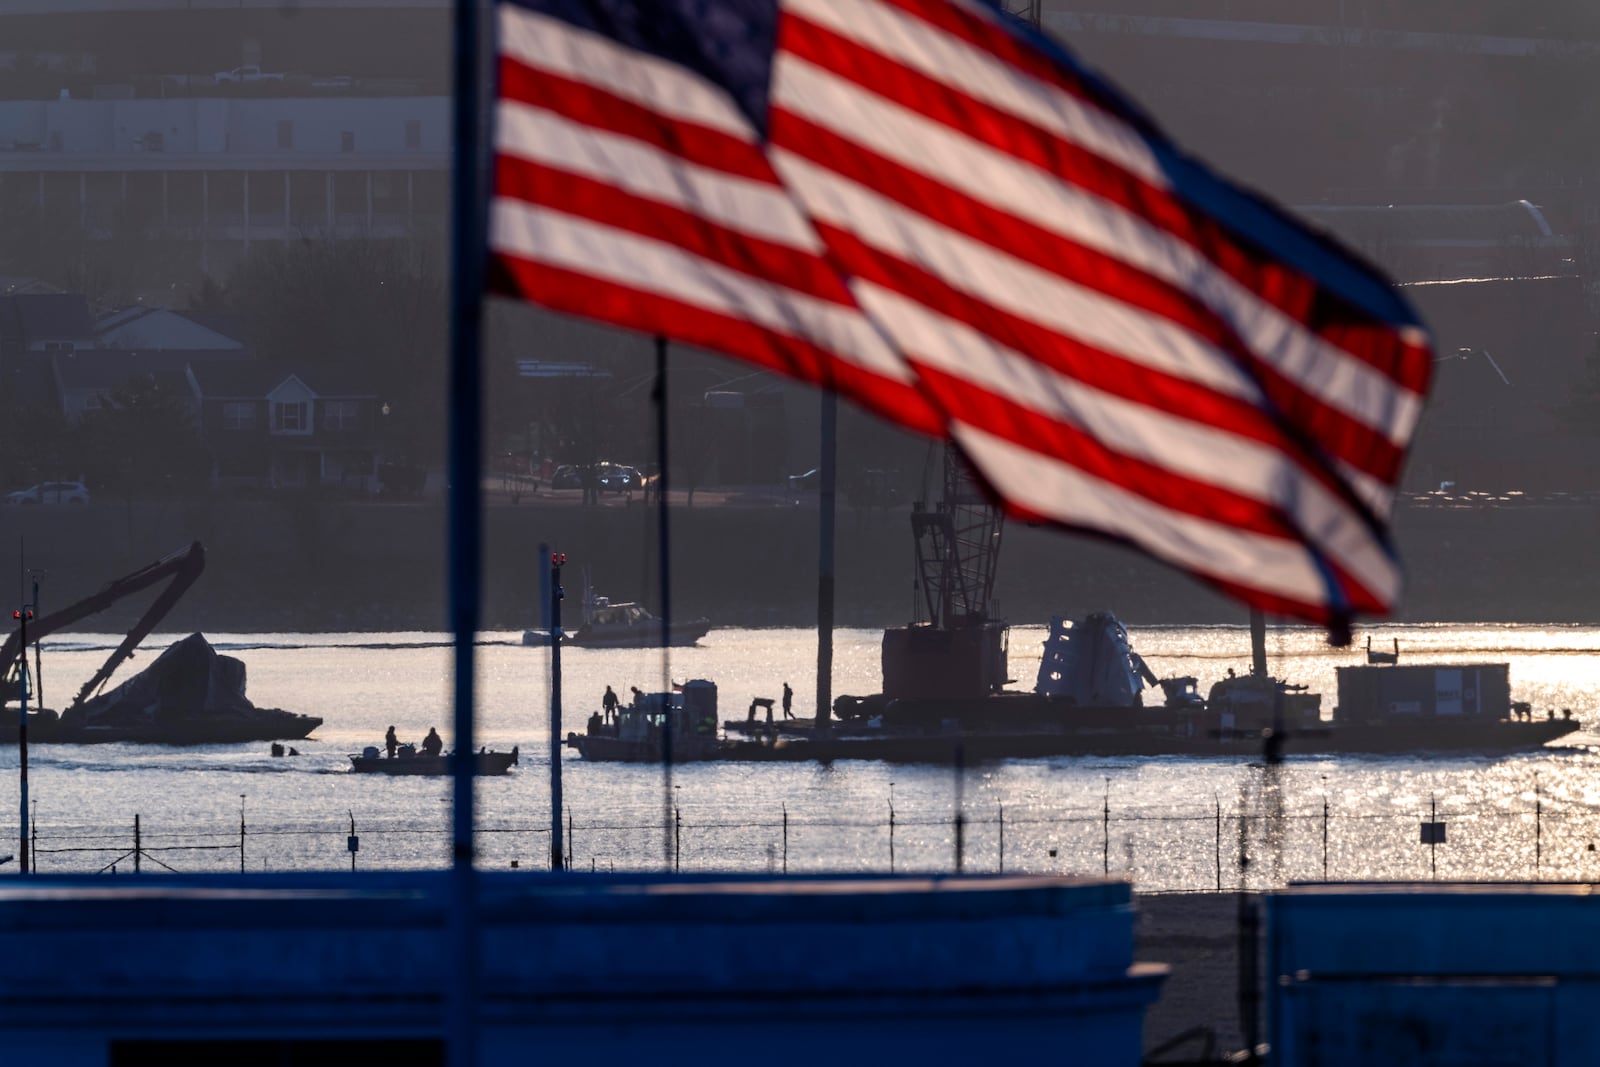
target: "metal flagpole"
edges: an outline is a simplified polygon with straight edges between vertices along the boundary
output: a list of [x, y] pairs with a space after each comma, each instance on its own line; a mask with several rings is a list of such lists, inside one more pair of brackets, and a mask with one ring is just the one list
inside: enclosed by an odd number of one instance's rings
[[837, 394], [829, 387], [823, 394], [821, 409], [819, 532], [818, 638], [816, 692], [814, 727], [825, 730], [830, 724], [835, 592], [835, 527], [837, 432]]
[[548, 600], [551, 674], [551, 688], [549, 718], [551, 820], [551, 869], [557, 871], [566, 869], [567, 864], [563, 845], [562, 826], [563, 795], [562, 786], [561, 726], [562, 720], [562, 681], [560, 653], [561, 603], [565, 595], [561, 580], [561, 569], [567, 560], [565, 554], [553, 552], [548, 555], [549, 596]]
[[456, 0], [454, 11], [453, 155], [451, 222], [451, 352], [449, 376], [448, 499], [448, 577], [450, 622], [453, 634], [454, 755], [452, 761], [452, 863], [447, 913], [449, 974], [446, 1035], [451, 1067], [477, 1067], [478, 939], [474, 866], [474, 729], [475, 637], [480, 611], [481, 541], [481, 337], [485, 263], [485, 196], [481, 133], [480, 0]]
[[656, 355], [656, 377], [653, 395], [657, 410], [657, 454], [659, 469], [656, 491], [658, 518], [658, 564], [659, 568], [662, 674], [662, 698], [669, 706], [663, 708], [664, 722], [662, 732], [664, 867], [671, 871], [674, 860], [674, 803], [672, 778], [673, 756], [672, 749], [674, 720], [670, 713], [671, 689], [670, 654], [671, 641], [670, 514], [667, 503], [668, 477], [668, 408], [666, 359], [668, 343], [666, 337], [658, 335], [655, 339]]

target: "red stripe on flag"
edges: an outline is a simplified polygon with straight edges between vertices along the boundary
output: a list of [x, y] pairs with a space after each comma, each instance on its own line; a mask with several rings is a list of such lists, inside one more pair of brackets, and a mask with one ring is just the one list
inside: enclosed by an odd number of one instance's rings
[[[789, 12], [780, 25], [780, 47], [873, 93], [1015, 158], [1144, 219], [1186, 245], [1266, 303], [1301, 321], [1305, 329], [1390, 376], [1403, 387], [1424, 392], [1431, 372], [1431, 358], [1425, 346], [1405, 345], [1393, 339], [1395, 331], [1382, 323], [1378, 334], [1348, 331], [1349, 323], [1374, 321], [1297, 272], [1249, 245], [1175, 196], [1041, 126], [954, 89], [856, 41]], [[930, 5], [914, 0], [883, 0], [919, 14], [924, 6], [941, 17], [983, 24], [985, 37], [967, 41], [1073, 95], [1081, 95], [1053, 63], [1015, 44], [1007, 33], [943, 4]], [[989, 48], [991, 36], [1013, 45], [1001, 52]], [[1035, 70], [1013, 61], [1013, 56], [1027, 56]]]
[[[768, 161], [758, 146], [726, 133], [653, 110], [588, 83], [527, 66], [503, 55], [500, 62], [501, 98], [547, 110], [577, 124], [639, 140], [695, 164], [758, 181], [778, 184]], [[501, 144], [499, 150], [515, 152], [517, 146]]]
[[603, 181], [514, 157], [500, 156], [495, 162], [495, 186], [497, 194], [583, 218], [668, 244], [714, 263], [784, 287], [854, 309], [854, 300], [841, 278], [818, 255], [723, 226], [703, 216], [647, 197], [634, 195]]
[[[1231, 433], [1292, 452], [1306, 471], [1323, 470], [1321, 462], [1307, 458], [1306, 443], [1290, 439], [1271, 413], [1243, 398], [1231, 397], [1194, 382], [1156, 370], [1011, 313], [962, 292], [926, 270], [875, 249], [847, 231], [823, 225], [818, 230], [855, 276], [901, 294], [913, 301], [960, 322], [1055, 371], [1109, 393], [1177, 417], [1222, 428]], [[1402, 457], [1388, 443], [1367, 430], [1367, 442], [1374, 451], [1387, 446], [1396, 465]], [[1320, 477], [1333, 493], [1347, 493], [1341, 482]], [[942, 391], [933, 395], [941, 403], [947, 400]]]
[[807, 340], [769, 330], [751, 322], [644, 289], [618, 284], [604, 278], [504, 254], [493, 254], [490, 261], [489, 288], [504, 295], [534, 300], [545, 306], [734, 356], [842, 392], [904, 427], [924, 435], [943, 436], [946, 428], [916, 387], [869, 373]]
[[1090, 476], [1169, 510], [1261, 535], [1299, 541], [1301, 536], [1293, 521], [1271, 504], [1117, 450], [1084, 429], [992, 393], [972, 388], [965, 380], [929, 366], [919, 365], [919, 375], [927, 381], [930, 389], [945, 404], [953, 420], [985, 429], [1002, 428], [1006, 438], [1048, 460], [1072, 465]]

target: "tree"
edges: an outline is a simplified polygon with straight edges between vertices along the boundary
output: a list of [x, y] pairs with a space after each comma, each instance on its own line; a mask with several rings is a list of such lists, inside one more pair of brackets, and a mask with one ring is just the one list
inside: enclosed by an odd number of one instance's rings
[[7, 445], [0, 452], [0, 486], [11, 488], [25, 487], [50, 479], [73, 480], [81, 473], [76, 442], [59, 408], [52, 406], [22, 406], [18, 405], [0, 415], [4, 420]]
[[130, 498], [179, 495], [203, 487], [209, 473], [209, 459], [197, 432], [186, 396], [175, 386], [156, 376], [140, 376], [102, 396], [100, 408], [86, 416], [75, 430], [76, 450], [91, 488], [118, 493]]
[[301, 242], [286, 246], [264, 246], [254, 250], [228, 281], [227, 295], [244, 320], [261, 358], [298, 365], [342, 364], [360, 371], [391, 406], [387, 434], [396, 450], [416, 460], [442, 454], [448, 357], [447, 291], [443, 280], [424, 260], [414, 261], [398, 246], [374, 242]]

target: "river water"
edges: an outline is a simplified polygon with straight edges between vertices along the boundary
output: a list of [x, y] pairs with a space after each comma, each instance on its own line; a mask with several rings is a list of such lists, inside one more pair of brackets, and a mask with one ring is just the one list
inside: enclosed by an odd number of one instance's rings
[[[577, 869], [951, 871], [1015, 871], [1119, 875], [1148, 891], [1265, 887], [1306, 879], [1600, 879], [1600, 728], [1600, 630], [1592, 627], [1405, 625], [1373, 630], [1375, 648], [1398, 639], [1407, 662], [1510, 662], [1513, 696], [1544, 709], [1570, 708], [1587, 726], [1563, 749], [1495, 758], [1294, 757], [1272, 769], [1243, 759], [1069, 758], [1006, 761], [954, 769], [847, 760], [828, 765], [711, 763], [676, 767], [668, 780], [660, 767], [562, 761], [572, 864]], [[380, 743], [387, 725], [415, 741], [434, 725], [450, 742], [450, 650], [443, 634], [208, 634], [218, 648], [246, 661], [253, 702], [319, 715], [325, 723], [294, 757], [271, 758], [267, 744], [205, 747], [36, 745], [29, 751], [37, 866], [41, 871], [130, 871], [137, 816], [145, 870], [250, 870], [349, 869], [347, 838], [354, 820], [361, 869], [445, 866], [449, 850], [449, 780], [351, 775], [346, 754]], [[478, 779], [480, 864], [487, 868], [544, 868], [549, 861], [548, 649], [521, 646], [517, 633], [485, 633], [480, 651], [479, 745], [521, 751], [521, 765], [506, 777]], [[794, 685], [796, 714], [810, 715], [815, 674], [815, 634], [801, 629], [720, 629], [694, 648], [671, 650], [669, 676], [717, 681], [723, 717], [740, 717], [752, 696], [777, 696], [785, 680]], [[1229, 668], [1248, 669], [1248, 634], [1243, 627], [1141, 628], [1129, 636], [1157, 675], [1197, 675], [1204, 690]], [[659, 651], [566, 649], [562, 654], [565, 728], [580, 729], [606, 686], [660, 690], [665, 671]], [[1360, 652], [1329, 648], [1319, 630], [1280, 627], [1267, 632], [1272, 671], [1324, 694], [1324, 715], [1334, 702], [1335, 667], [1362, 661]], [[42, 665], [45, 703], [56, 707], [96, 669], [116, 638], [92, 633], [47, 642]], [[833, 692], [865, 694], [878, 689], [878, 630], [837, 632]], [[17, 750], [0, 752], [0, 855], [15, 851], [18, 821]], [[1011, 630], [1011, 673], [1025, 689], [1036, 673], [1045, 627], [1016, 626]], [[1419, 823], [1436, 811], [1448, 841], [1432, 849], [1419, 843]], [[152, 637], [120, 680], [175, 638]]]

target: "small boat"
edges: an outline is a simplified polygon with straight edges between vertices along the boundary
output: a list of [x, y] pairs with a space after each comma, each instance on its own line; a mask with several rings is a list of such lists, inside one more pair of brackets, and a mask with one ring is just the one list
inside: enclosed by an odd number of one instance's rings
[[[585, 573], [581, 626], [561, 632], [562, 644], [584, 647], [642, 648], [661, 647], [663, 635], [662, 621], [640, 604], [633, 602], [611, 602], [608, 597], [595, 594]], [[692, 646], [712, 628], [707, 618], [672, 621], [667, 634], [667, 644], [676, 647]], [[550, 632], [544, 629], [524, 630], [522, 641], [523, 645], [544, 646], [550, 643]]]
[[[452, 754], [444, 753], [437, 755], [416, 752], [413, 745], [401, 745], [393, 758], [383, 755], [377, 746], [368, 746], [359, 754], [349, 754], [353, 773], [397, 775], [427, 775], [438, 776], [452, 773]], [[482, 776], [504, 775], [519, 762], [519, 749], [516, 745], [509, 753], [483, 750], [476, 754], [475, 774]]]

